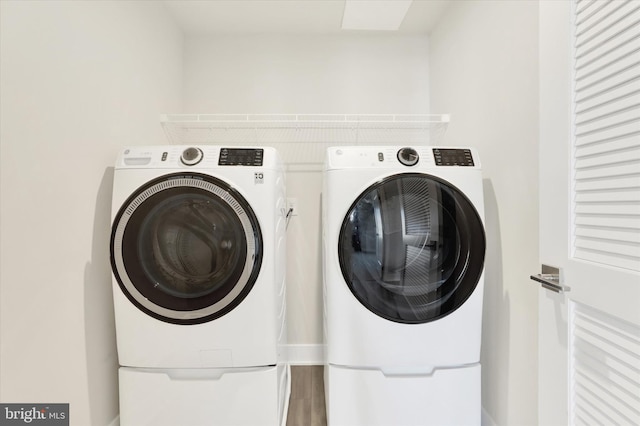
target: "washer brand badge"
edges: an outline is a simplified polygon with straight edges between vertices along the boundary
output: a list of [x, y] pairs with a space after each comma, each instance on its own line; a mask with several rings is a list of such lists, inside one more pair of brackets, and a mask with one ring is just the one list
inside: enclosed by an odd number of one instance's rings
[[261, 172], [255, 172], [254, 175], [254, 184], [263, 184], [264, 182], [264, 174]]
[[30, 425], [43, 426], [69, 426], [69, 403], [64, 404], [0, 404], [0, 426]]

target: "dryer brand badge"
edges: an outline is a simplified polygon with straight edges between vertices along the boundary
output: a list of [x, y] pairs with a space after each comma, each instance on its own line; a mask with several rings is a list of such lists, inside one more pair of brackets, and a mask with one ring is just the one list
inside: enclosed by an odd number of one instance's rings
[[263, 184], [264, 182], [264, 174], [261, 172], [255, 172], [254, 175], [254, 184]]

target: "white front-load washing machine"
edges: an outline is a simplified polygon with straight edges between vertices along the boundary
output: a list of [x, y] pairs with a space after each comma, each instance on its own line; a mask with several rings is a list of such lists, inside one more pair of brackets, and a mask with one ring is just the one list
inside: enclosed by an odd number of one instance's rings
[[[283, 403], [288, 374], [281, 351], [286, 339], [285, 306], [285, 186], [283, 165], [275, 149], [264, 147], [231, 148], [218, 146], [139, 146], [124, 148], [119, 155], [114, 172], [112, 215], [111, 256], [117, 346], [120, 367], [121, 424], [199, 424], [233, 420], [230, 424], [255, 424], [256, 417], [268, 424], [278, 424], [284, 409]], [[277, 403], [267, 407], [264, 392], [283, 397]], [[193, 410], [195, 400], [203, 410]], [[199, 388], [204, 393], [195, 398]]]
[[485, 243], [482, 175], [478, 153], [473, 148], [379, 146], [375, 147], [337, 147], [328, 149], [324, 167], [323, 200], [324, 282], [326, 357], [325, 384], [329, 425], [415, 425], [480, 424], [480, 355]]

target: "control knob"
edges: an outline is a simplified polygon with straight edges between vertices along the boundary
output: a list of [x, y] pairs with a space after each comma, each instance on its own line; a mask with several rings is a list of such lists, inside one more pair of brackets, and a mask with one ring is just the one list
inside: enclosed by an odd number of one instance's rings
[[416, 150], [412, 148], [406, 147], [400, 149], [397, 154], [397, 157], [401, 164], [408, 166], [413, 166], [418, 163], [419, 156]]
[[203, 155], [202, 151], [198, 148], [193, 147], [189, 147], [182, 152], [180, 159], [182, 163], [188, 166], [192, 166], [199, 163], [203, 159]]

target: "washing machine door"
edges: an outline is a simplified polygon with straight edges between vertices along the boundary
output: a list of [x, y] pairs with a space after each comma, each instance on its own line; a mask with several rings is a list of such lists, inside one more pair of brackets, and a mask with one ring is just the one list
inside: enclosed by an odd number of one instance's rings
[[401, 174], [386, 178], [365, 190], [351, 206], [343, 222], [339, 236], [339, 261], [343, 276], [353, 295], [368, 309], [379, 316], [395, 322], [416, 324], [429, 322], [444, 317], [459, 308], [470, 296], [479, 282], [483, 269], [485, 250], [485, 234], [481, 218], [469, 199], [453, 185], [439, 178], [425, 174]]
[[249, 204], [238, 192], [221, 180], [198, 173], [165, 175], [148, 183], [132, 194], [119, 211], [113, 223], [111, 242], [111, 257], [112, 269], [122, 291], [135, 306], [157, 319], [176, 324], [197, 324], [213, 320], [231, 311], [246, 297], [257, 279], [262, 259], [262, 237], [257, 219]]

